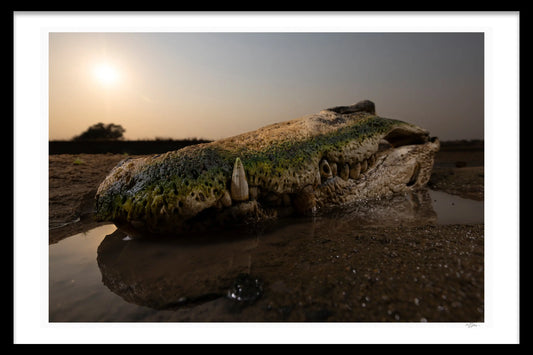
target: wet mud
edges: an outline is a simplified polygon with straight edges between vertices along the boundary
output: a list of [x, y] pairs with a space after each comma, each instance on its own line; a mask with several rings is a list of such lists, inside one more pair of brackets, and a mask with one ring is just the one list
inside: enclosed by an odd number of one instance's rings
[[[110, 224], [96, 223], [91, 218], [91, 202], [99, 183], [113, 166], [125, 157], [118, 155], [50, 155], [50, 322], [102, 321], [107, 322], [212, 322], [484, 322], [484, 235], [483, 212], [483, 168], [479, 150], [460, 155], [460, 151], [439, 152], [428, 188], [409, 194], [330, 211], [320, 216], [290, 219], [251, 228], [235, 228], [188, 238], [132, 238]], [[460, 206], [474, 213], [470, 216], [464, 213]]]
[[[51, 247], [51, 278], [50, 321], [124, 321], [263, 322], [321, 322], [482, 322], [484, 318], [483, 224], [418, 225], [409, 222], [398, 225], [363, 225], [353, 228], [353, 219], [345, 218], [340, 224], [334, 215], [317, 219], [293, 221], [258, 231], [234, 229], [223, 234], [198, 236], [194, 239], [133, 239], [117, 229], [109, 234], [80, 235], [64, 241], [73, 244], [69, 250], [61, 250], [63, 241]], [[59, 261], [61, 252], [75, 264], [85, 259], [88, 264], [78, 266]], [[90, 267], [94, 286], [86, 286]], [[115, 311], [110, 314], [104, 310], [111, 308]], [[71, 255], [73, 249], [81, 255]]]

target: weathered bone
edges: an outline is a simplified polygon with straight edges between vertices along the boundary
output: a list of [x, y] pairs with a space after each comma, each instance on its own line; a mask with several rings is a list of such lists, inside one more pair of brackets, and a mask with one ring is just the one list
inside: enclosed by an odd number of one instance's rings
[[324, 159], [320, 162], [319, 166], [319, 170], [322, 178], [324, 179], [328, 179], [333, 177], [332, 171], [330, 166], [327, 160], [325, 159]]
[[359, 176], [361, 172], [361, 165], [360, 163], [356, 163], [353, 167], [351, 167], [350, 171], [350, 175], [349, 175], [351, 179], [357, 179]]
[[337, 166], [338, 165], [334, 162], [333, 161], [330, 165], [331, 172], [333, 176], [337, 176], [338, 171]]
[[373, 166], [376, 160], [376, 159], [375, 155], [372, 155], [368, 160], [368, 165], [369, 167]]
[[100, 185], [96, 194], [96, 220], [110, 221], [126, 231], [154, 234], [176, 234], [216, 224], [257, 222], [291, 209], [290, 204], [297, 213], [305, 214], [325, 208], [417, 189], [429, 181], [435, 152], [440, 148], [437, 138], [430, 138], [427, 130], [405, 122], [376, 116], [372, 102], [364, 102], [346, 107], [339, 107], [285, 122], [270, 125], [257, 130], [205, 144], [195, 145], [162, 154], [131, 159], [119, 163]]
[[363, 173], [367, 170], [368, 166], [367, 160], [363, 160], [361, 163], [361, 173]]
[[249, 199], [249, 190], [243, 165], [240, 158], [236, 158], [233, 170], [231, 184], [231, 196], [232, 200], [239, 201], [245, 201]]
[[367, 112], [373, 114], [375, 114], [375, 105], [372, 101], [366, 100], [364, 100], [349, 106], [338, 106], [330, 108], [328, 110], [342, 114], [347, 114], [361, 112]]
[[349, 164], [346, 163], [342, 168], [339, 175], [343, 180], [347, 180], [349, 178], [350, 172], [350, 168]]
[[220, 201], [223, 207], [228, 207], [232, 205], [232, 200], [229, 192], [227, 191], [225, 191]]

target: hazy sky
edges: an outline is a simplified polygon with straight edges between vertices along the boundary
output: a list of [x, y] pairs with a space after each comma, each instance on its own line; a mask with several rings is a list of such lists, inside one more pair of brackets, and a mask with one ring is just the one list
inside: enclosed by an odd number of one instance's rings
[[328, 107], [351, 104], [364, 99], [374, 100], [378, 115], [404, 120], [420, 125], [442, 140], [463, 139], [483, 139], [484, 133], [484, 33], [78, 33], [51, 33], [49, 39], [49, 139], [70, 139], [97, 122], [120, 124], [126, 129], [125, 139], [182, 138], [193, 137], [215, 139], [231, 136], [270, 124], [314, 113]]

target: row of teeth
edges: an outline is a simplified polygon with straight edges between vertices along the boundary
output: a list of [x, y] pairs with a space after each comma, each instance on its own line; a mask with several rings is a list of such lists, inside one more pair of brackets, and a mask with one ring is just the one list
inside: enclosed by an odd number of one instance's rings
[[[254, 186], [249, 187], [242, 162], [237, 158], [235, 162], [232, 175], [230, 191], [226, 191], [217, 203], [219, 207], [227, 207], [231, 206], [233, 202], [241, 202], [251, 200], [256, 200], [259, 196], [260, 191], [258, 187]], [[321, 160], [319, 166], [319, 171], [322, 183], [327, 180], [332, 178], [338, 176], [344, 180], [353, 179], [357, 179], [372, 166], [376, 163], [376, 155], [374, 154], [368, 158], [351, 165], [347, 163], [342, 164], [334, 162], [329, 163], [325, 158]], [[287, 194], [281, 196], [277, 196], [276, 199], [288, 205], [291, 201], [285, 201], [289, 198]]]
[[323, 182], [336, 176], [338, 176], [344, 180], [353, 179], [358, 179], [362, 173], [366, 172], [376, 161], [376, 155], [374, 154], [368, 158], [354, 164], [350, 165], [349, 163], [339, 164], [335, 162], [329, 163], [326, 159], [322, 159], [319, 164], [319, 170], [322, 182]]

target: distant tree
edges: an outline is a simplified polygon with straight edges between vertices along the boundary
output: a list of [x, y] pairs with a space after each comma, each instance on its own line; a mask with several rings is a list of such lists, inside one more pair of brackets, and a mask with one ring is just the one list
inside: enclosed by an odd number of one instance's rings
[[123, 135], [125, 130], [121, 125], [117, 125], [112, 123], [108, 124], [101, 123], [97, 123], [88, 128], [87, 130], [78, 136], [76, 136], [72, 139], [75, 141], [92, 140], [118, 140], [123, 139]]

